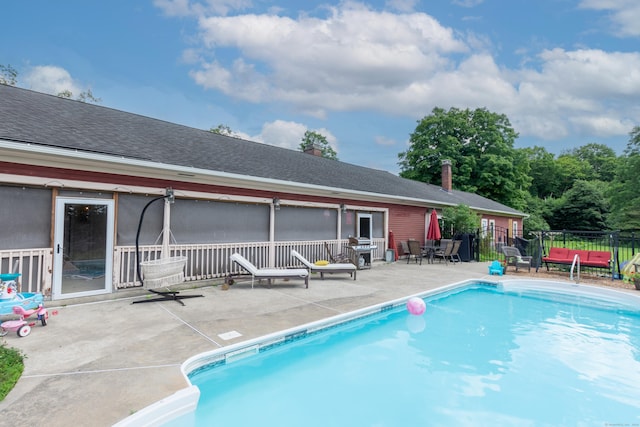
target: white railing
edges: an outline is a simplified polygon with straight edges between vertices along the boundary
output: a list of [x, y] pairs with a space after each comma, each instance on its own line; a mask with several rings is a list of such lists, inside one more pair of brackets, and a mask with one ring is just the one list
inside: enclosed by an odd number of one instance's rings
[[[329, 259], [324, 245], [325, 240], [317, 241], [258, 242], [214, 244], [180, 245], [170, 245], [171, 256], [187, 256], [187, 263], [185, 269], [185, 281], [203, 280], [223, 277], [229, 274], [240, 274], [244, 272], [238, 265], [229, 261], [229, 257], [236, 251], [248, 259], [259, 268], [271, 266], [271, 256], [273, 252], [274, 267], [292, 267], [298, 265], [291, 255], [291, 250], [294, 249], [310, 260]], [[136, 265], [135, 246], [120, 246], [115, 248], [114, 265], [114, 287], [120, 289], [140, 286], [136, 272]], [[161, 251], [161, 246], [140, 246], [140, 261], [159, 259]], [[385, 242], [384, 238], [372, 239], [371, 245], [378, 247], [372, 250], [372, 260], [384, 259], [385, 249]], [[348, 240], [326, 240], [334, 255], [345, 251]]]
[[574, 280], [574, 270], [577, 265], [577, 274], [576, 283], [579, 283], [580, 277], [580, 258], [579, 254], [575, 254], [572, 263], [570, 273], [570, 280]]
[[[323, 241], [257, 242], [212, 244], [171, 245], [171, 256], [186, 256], [185, 281], [196, 281], [223, 277], [229, 274], [245, 273], [238, 265], [229, 261], [230, 255], [238, 251], [259, 268], [271, 266], [270, 260], [273, 255], [274, 267], [290, 267], [299, 266], [290, 254], [293, 248], [309, 260], [329, 259]], [[52, 279], [53, 253], [51, 247], [19, 250], [0, 250], [0, 273], [20, 273], [20, 292], [37, 292], [46, 295], [51, 295]], [[113, 270], [113, 288], [118, 289], [137, 287], [141, 285], [137, 279], [135, 246], [119, 246], [114, 249]], [[140, 261], [159, 259], [162, 247], [158, 245], [140, 247]], [[371, 245], [378, 247], [372, 250], [372, 260], [384, 259], [386, 245], [383, 238], [372, 239]], [[334, 256], [347, 251], [348, 239], [341, 240], [326, 240]]]
[[41, 293], [49, 295], [51, 289], [53, 252], [51, 248], [34, 248], [36, 249], [8, 250], [0, 250], [0, 273], [19, 273], [20, 276], [18, 280], [19, 286], [18, 292], [26, 292]]

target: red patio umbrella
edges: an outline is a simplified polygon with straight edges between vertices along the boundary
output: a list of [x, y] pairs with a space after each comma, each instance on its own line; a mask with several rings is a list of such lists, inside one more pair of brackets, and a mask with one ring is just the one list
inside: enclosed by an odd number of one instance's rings
[[388, 243], [389, 249], [393, 249], [394, 251], [394, 261], [398, 261], [399, 256], [395, 240], [395, 238], [392, 231], [390, 229], [389, 232], [389, 236]]
[[429, 240], [441, 240], [441, 233], [439, 225], [436, 211], [433, 209], [430, 216], [430, 220], [427, 232], [426, 239]]

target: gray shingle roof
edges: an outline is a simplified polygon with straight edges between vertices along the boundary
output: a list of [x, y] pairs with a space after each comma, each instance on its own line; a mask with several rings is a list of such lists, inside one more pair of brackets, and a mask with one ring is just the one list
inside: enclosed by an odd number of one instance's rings
[[361, 191], [391, 196], [419, 199], [436, 204], [466, 204], [474, 208], [523, 215], [519, 211], [477, 195], [461, 191], [445, 192], [438, 186], [405, 179], [387, 172], [314, 156], [297, 151], [230, 137], [96, 105], [71, 100], [19, 88], [0, 85], [0, 139], [116, 156], [179, 166], [329, 187], [345, 190]]

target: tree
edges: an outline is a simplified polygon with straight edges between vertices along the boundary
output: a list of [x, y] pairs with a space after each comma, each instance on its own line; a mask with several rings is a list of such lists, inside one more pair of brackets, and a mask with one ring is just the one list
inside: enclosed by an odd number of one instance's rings
[[234, 133], [231, 128], [227, 125], [223, 124], [219, 124], [218, 126], [214, 128], [210, 128], [209, 132], [215, 133], [221, 135], [230, 136], [234, 136]]
[[7, 65], [7, 66], [0, 64], [0, 84], [11, 86], [16, 86], [18, 73], [11, 65]]
[[462, 204], [452, 207], [447, 207], [443, 209], [442, 220], [443, 218], [443, 227], [445, 230], [449, 229], [452, 231], [452, 235], [463, 233], [474, 233], [480, 226], [480, 218], [478, 214], [471, 210], [469, 206]]
[[539, 198], [544, 198], [552, 196], [560, 197], [561, 193], [559, 189], [559, 175], [560, 175], [554, 154], [550, 153], [543, 147], [535, 146], [531, 148], [523, 148], [522, 150], [527, 158], [530, 166], [530, 170], [529, 174], [531, 179], [531, 184], [528, 190], [532, 196]]
[[553, 220], [548, 222], [552, 229], [583, 230], [602, 230], [607, 229], [606, 217], [609, 211], [609, 206], [605, 198], [601, 187], [593, 182], [578, 180], [571, 189], [568, 190], [559, 201], [558, 205], [553, 213]]
[[475, 193], [520, 210], [524, 207], [531, 180], [529, 176], [529, 166], [527, 156], [522, 152], [513, 148], [514, 142], [518, 135], [511, 126], [507, 117], [481, 108], [472, 111], [453, 108], [447, 111], [441, 108], [433, 108], [432, 114], [419, 121], [417, 127], [410, 137], [411, 148], [399, 154], [400, 175], [405, 178], [435, 184], [441, 184], [441, 161], [447, 159], [452, 160], [452, 184], [455, 189]]
[[[80, 93], [76, 99], [77, 100], [83, 102], [90, 102], [97, 103], [101, 102], [101, 98], [95, 98], [90, 89]], [[73, 93], [67, 89], [57, 94], [58, 97], [69, 99], [73, 99]]]
[[598, 180], [606, 182], [610, 182], [614, 179], [617, 161], [617, 157], [613, 149], [603, 144], [591, 143], [565, 152], [565, 154], [572, 156], [581, 161], [588, 163], [591, 167], [592, 174], [588, 178], [591, 180]]
[[610, 200], [612, 211], [610, 222], [613, 227], [621, 229], [640, 229], [640, 172], [640, 131], [640, 126], [636, 126], [630, 133], [630, 139], [624, 152], [624, 156], [619, 160], [614, 180], [611, 186], [611, 196]]
[[335, 150], [331, 147], [325, 136], [317, 132], [307, 130], [304, 135], [301, 143], [299, 147], [301, 151], [305, 151], [309, 146], [313, 146], [321, 151], [322, 157], [334, 160], [338, 160], [337, 154]]

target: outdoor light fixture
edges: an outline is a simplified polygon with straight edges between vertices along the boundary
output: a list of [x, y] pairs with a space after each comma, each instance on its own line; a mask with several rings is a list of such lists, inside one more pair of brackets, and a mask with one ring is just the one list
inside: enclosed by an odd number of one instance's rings
[[347, 212], [347, 208], [345, 204], [341, 204], [340, 207], [340, 209], [342, 213], [346, 213]]
[[273, 200], [273, 205], [275, 209], [276, 210], [280, 210], [280, 199], [276, 197], [274, 197]]

